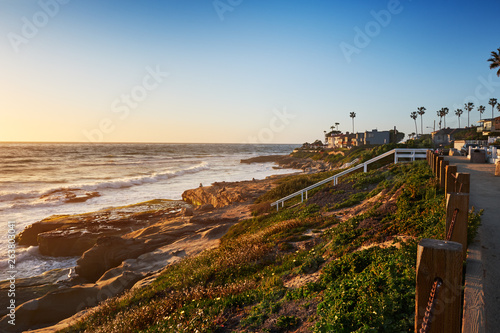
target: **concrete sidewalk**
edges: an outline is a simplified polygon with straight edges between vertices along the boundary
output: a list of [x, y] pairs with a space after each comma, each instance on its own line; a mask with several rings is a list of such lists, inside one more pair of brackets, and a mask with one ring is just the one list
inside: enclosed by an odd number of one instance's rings
[[[473, 164], [464, 157], [451, 157], [444, 157], [452, 165], [456, 165], [459, 173], [470, 173], [470, 206], [477, 210], [484, 209], [482, 224], [479, 229], [478, 236], [475, 241], [469, 248], [469, 254], [467, 260], [467, 281], [465, 295], [465, 318], [473, 323], [468, 323], [470, 331], [481, 332], [500, 332], [500, 177], [494, 177], [495, 164]], [[484, 310], [480, 309], [484, 298]], [[470, 273], [474, 274], [469, 278]]]

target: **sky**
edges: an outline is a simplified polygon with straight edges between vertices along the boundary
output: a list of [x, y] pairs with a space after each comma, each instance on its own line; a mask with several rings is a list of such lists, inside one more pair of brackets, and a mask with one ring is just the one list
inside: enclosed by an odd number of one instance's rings
[[[323, 132], [339, 122], [338, 130], [353, 132], [353, 123], [349, 113], [355, 112], [354, 131], [397, 129], [406, 133], [416, 132], [410, 113], [423, 105], [427, 110], [423, 117], [424, 133], [430, 133], [438, 123], [437, 110], [447, 106], [451, 112], [446, 118], [446, 127], [459, 127], [454, 111], [468, 101], [487, 106], [482, 118], [491, 117], [490, 97], [500, 98], [500, 80], [486, 62], [492, 52], [500, 47], [500, 1], [426, 0], [355, 1], [299, 0], [148, 0], [138, 1], [116, 0], [0, 0], [0, 141], [103, 142], [273, 143], [302, 143], [324, 138]], [[476, 125], [480, 115], [476, 107], [470, 114], [470, 124]], [[468, 123], [466, 111], [460, 121], [462, 127]], [[417, 131], [422, 131], [419, 117]]]

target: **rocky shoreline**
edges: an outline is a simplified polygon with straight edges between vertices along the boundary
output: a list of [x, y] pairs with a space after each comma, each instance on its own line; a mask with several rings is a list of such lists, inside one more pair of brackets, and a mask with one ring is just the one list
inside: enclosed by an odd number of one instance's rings
[[[16, 331], [20, 332], [29, 329], [38, 329], [42, 332], [54, 332], [56, 328], [51, 326], [70, 317], [126, 290], [149, 284], [167, 266], [187, 256], [191, 256], [218, 245], [219, 240], [231, 226], [241, 220], [251, 217], [251, 206], [256, 198], [277, 185], [275, 181], [287, 175], [280, 175], [258, 180], [235, 182], [218, 182], [211, 185], [185, 191], [182, 195], [183, 201], [155, 200], [128, 206], [112, 208], [85, 214], [50, 217], [29, 226], [17, 236], [18, 245], [37, 246], [42, 254], [53, 256], [80, 256], [75, 269], [61, 269], [48, 272], [41, 276], [16, 281], [17, 304], [16, 313]], [[324, 166], [310, 161], [290, 160], [284, 156], [256, 158], [252, 161], [242, 161], [242, 163], [253, 163], [276, 162], [281, 167], [294, 168], [309, 171], [323, 170]], [[0, 304], [1, 326], [7, 323], [6, 306], [3, 299]], [[8, 282], [0, 282], [0, 293], [8, 291]]]

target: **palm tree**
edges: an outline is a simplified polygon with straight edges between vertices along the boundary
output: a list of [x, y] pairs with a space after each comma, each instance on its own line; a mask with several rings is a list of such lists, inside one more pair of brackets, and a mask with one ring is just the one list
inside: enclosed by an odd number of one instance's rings
[[417, 109], [418, 111], [416, 112], [420, 115], [421, 119], [421, 133], [423, 136], [423, 114], [425, 114], [426, 108], [424, 107], [418, 107]]
[[437, 111], [437, 116], [440, 117], [439, 126], [439, 127], [441, 131], [442, 118], [443, 116], [442, 109]]
[[464, 109], [468, 111], [468, 127], [470, 127], [470, 111], [473, 110], [474, 106], [475, 105], [471, 102], [467, 102], [469, 103], [465, 103], [464, 108]]
[[481, 105], [478, 107], [478, 110], [480, 114], [480, 120], [482, 119], [482, 115], [485, 111], [485, 106]]
[[445, 118], [448, 113], [449, 113], [449, 109], [446, 107], [445, 107], [441, 109], [443, 115], [444, 123], [444, 128], [446, 128], [446, 118]]
[[350, 112], [350, 116], [352, 119], [353, 129], [352, 133], [354, 133], [354, 118], [356, 117], [356, 113], [354, 112]]
[[490, 69], [494, 69], [498, 67], [497, 76], [499, 76], [500, 78], [500, 48], [498, 48], [498, 52], [492, 51], [491, 54], [492, 57], [489, 59], [487, 60], [491, 62], [490, 67]]
[[455, 113], [458, 117], [459, 127], [460, 129], [460, 117], [463, 113], [463, 110], [461, 109], [457, 109], [456, 111], [455, 109]]
[[490, 104], [492, 107], [492, 118], [494, 118], [494, 108], [497, 103], [497, 99], [495, 98], [490, 98], [489, 102], [487, 103]]
[[411, 112], [410, 117], [414, 120], [416, 131], [417, 132], [418, 132], [417, 127], [416, 118], [417, 120], [418, 114], [416, 111], [412, 111], [414, 112]]

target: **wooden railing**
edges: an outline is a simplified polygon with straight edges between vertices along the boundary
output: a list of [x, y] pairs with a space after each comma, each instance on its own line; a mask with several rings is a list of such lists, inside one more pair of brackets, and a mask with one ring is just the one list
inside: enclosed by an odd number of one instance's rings
[[462, 299], [461, 295], [463, 262], [466, 258], [467, 244], [467, 229], [469, 206], [470, 174], [458, 173], [456, 166], [451, 166], [443, 158], [428, 150], [427, 155], [427, 161], [438, 181], [440, 187], [445, 190], [446, 200], [446, 240], [422, 239], [418, 245], [416, 275], [415, 332], [423, 332], [457, 333], [461, 332], [462, 309]]

